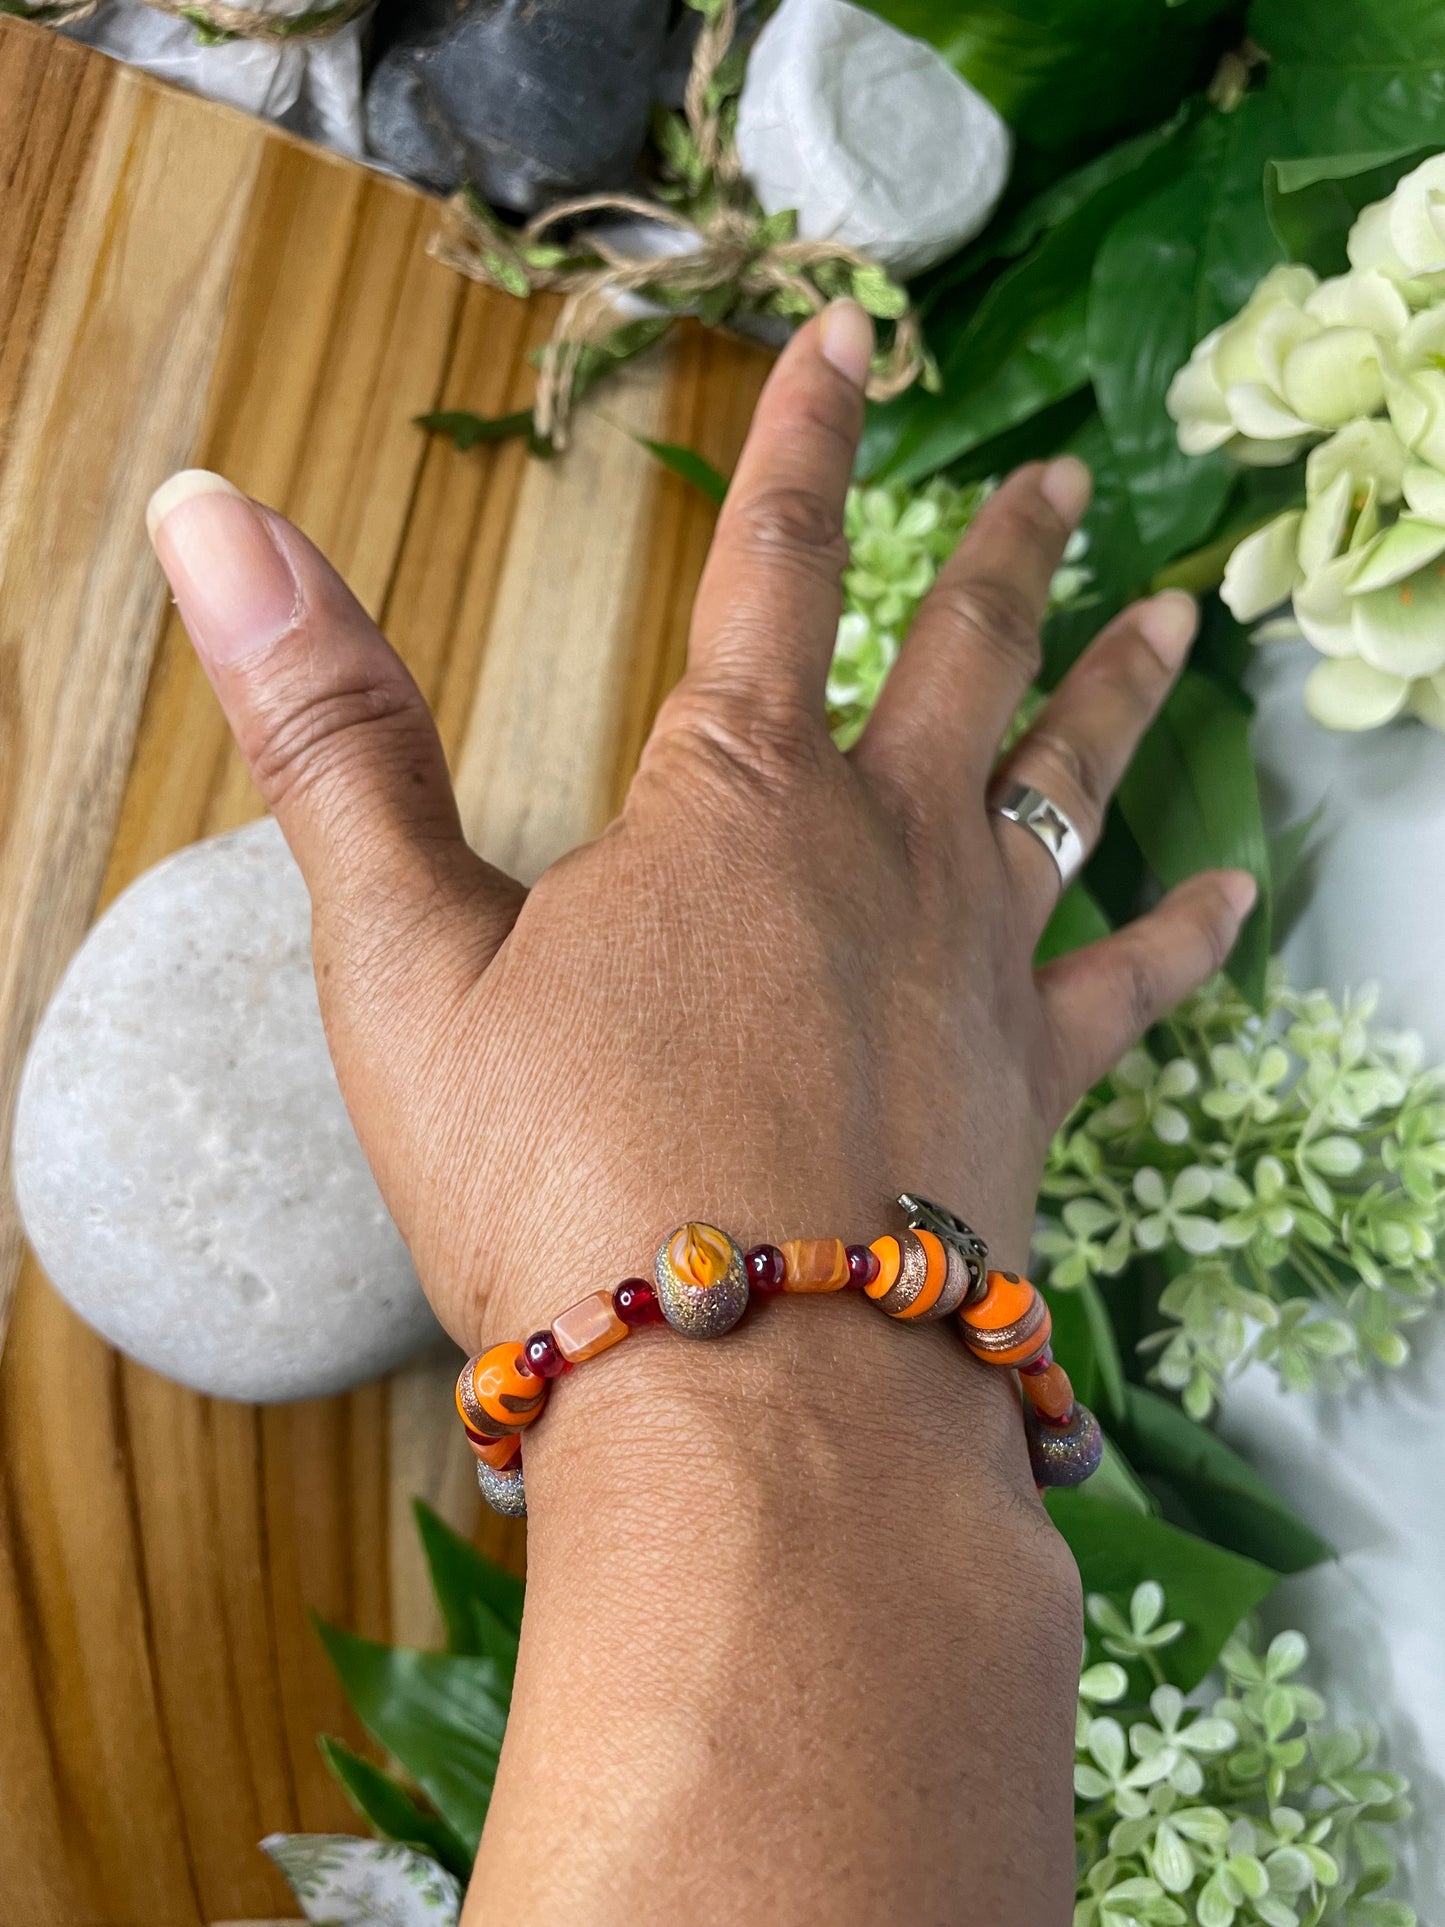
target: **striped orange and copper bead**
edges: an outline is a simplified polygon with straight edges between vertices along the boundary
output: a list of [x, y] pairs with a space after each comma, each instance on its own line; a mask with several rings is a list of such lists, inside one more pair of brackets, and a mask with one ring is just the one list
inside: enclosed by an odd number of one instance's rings
[[1031, 1363], [1046, 1346], [1051, 1335], [1051, 1318], [1046, 1304], [1031, 1282], [1012, 1273], [989, 1271], [983, 1297], [960, 1312], [960, 1325], [964, 1342], [975, 1355], [987, 1363], [1004, 1368], [1019, 1368]]
[[459, 1376], [456, 1393], [457, 1408], [468, 1431], [483, 1436], [521, 1432], [541, 1414], [547, 1400], [549, 1381], [532, 1373], [526, 1361], [524, 1344], [506, 1341], [469, 1360]]
[[926, 1228], [878, 1238], [870, 1247], [879, 1265], [878, 1274], [865, 1289], [867, 1294], [888, 1316], [904, 1321], [940, 1319], [957, 1310], [966, 1299], [971, 1281], [967, 1264], [957, 1251]]

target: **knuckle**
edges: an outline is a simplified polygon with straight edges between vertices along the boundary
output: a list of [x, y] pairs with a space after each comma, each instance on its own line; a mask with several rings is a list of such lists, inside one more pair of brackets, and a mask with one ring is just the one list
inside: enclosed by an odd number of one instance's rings
[[746, 549], [768, 556], [773, 555], [835, 578], [846, 560], [847, 550], [838, 509], [822, 495], [805, 487], [788, 485], [769, 488], [739, 502], [736, 512], [737, 533]]
[[936, 613], [962, 640], [999, 658], [1012, 675], [1022, 675], [1031, 681], [1041, 665], [1041, 644], [1038, 629], [1026, 598], [1008, 582], [990, 576], [939, 584], [933, 592]]
[[1153, 713], [1168, 684], [1167, 674], [1158, 655], [1141, 635], [1131, 629], [1111, 639], [1109, 647], [1086, 652], [1077, 667], [1080, 678], [1113, 700], [1114, 704], [1141, 722]]
[[399, 753], [410, 740], [416, 726], [419, 697], [411, 683], [365, 677], [303, 692], [263, 718], [263, 737], [251, 760], [252, 773], [264, 797], [272, 807], [331, 780], [354, 757], [388, 744]]
[[756, 692], [690, 686], [684, 683], [669, 697], [653, 740], [661, 747], [689, 760], [691, 777], [710, 776], [732, 789], [743, 788], [752, 793], [790, 788], [817, 763], [820, 746], [816, 722], [804, 705], [782, 689], [763, 698]]
[[1126, 1015], [1127, 1026], [1133, 1036], [1140, 1036], [1154, 1024], [1159, 1015], [1159, 996], [1156, 978], [1147, 953], [1131, 945], [1119, 960], [1118, 967], [1120, 1004]]

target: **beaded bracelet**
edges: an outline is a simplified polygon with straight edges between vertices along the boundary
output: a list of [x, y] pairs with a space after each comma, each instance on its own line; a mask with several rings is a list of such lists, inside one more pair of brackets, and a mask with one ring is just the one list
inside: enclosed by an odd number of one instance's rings
[[986, 1245], [961, 1219], [907, 1192], [898, 1197], [909, 1227], [901, 1236], [883, 1235], [865, 1247], [832, 1238], [797, 1239], [743, 1250], [727, 1233], [705, 1223], [688, 1222], [671, 1233], [655, 1255], [653, 1284], [636, 1277], [586, 1295], [526, 1341], [500, 1343], [468, 1360], [457, 1381], [457, 1407], [477, 1462], [479, 1485], [489, 1505], [507, 1516], [526, 1516], [520, 1435], [544, 1410], [551, 1382], [649, 1325], [664, 1322], [686, 1337], [720, 1337], [740, 1321], [753, 1294], [820, 1293], [856, 1288], [898, 1321], [934, 1321], [956, 1313], [964, 1344], [983, 1363], [1018, 1373], [1031, 1466], [1037, 1486], [1076, 1486], [1100, 1464], [1103, 1439], [1093, 1414], [1075, 1399], [1067, 1374], [1052, 1356], [1050, 1311], [1033, 1284], [1013, 1273], [988, 1269]]

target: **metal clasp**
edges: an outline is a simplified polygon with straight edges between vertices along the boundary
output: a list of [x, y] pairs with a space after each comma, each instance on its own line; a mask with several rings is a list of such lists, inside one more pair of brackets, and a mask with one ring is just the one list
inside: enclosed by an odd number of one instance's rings
[[988, 1254], [985, 1242], [963, 1219], [926, 1199], [909, 1193], [900, 1193], [897, 1202], [906, 1215], [909, 1228], [915, 1231], [927, 1229], [958, 1253], [969, 1268], [975, 1292], [982, 1288], [987, 1274]]

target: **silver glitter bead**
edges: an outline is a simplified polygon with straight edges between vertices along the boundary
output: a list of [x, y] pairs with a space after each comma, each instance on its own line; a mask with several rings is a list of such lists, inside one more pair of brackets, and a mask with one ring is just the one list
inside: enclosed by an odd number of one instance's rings
[[[679, 1226], [658, 1249], [654, 1269], [658, 1301], [668, 1323], [682, 1335], [703, 1339], [721, 1336], [737, 1323], [748, 1307], [749, 1288], [741, 1249], [727, 1233], [699, 1222]], [[685, 1262], [689, 1249], [716, 1275], [707, 1284], [699, 1284]]]
[[1102, 1433], [1095, 1417], [1084, 1405], [1076, 1404], [1068, 1421], [1063, 1426], [1055, 1426], [1039, 1419], [1031, 1408], [1026, 1408], [1025, 1418], [1030, 1460], [1035, 1482], [1039, 1487], [1075, 1487], [1086, 1481], [1099, 1466], [1103, 1450]]
[[525, 1517], [527, 1512], [523, 1474], [520, 1463], [503, 1470], [497, 1470], [478, 1460], [477, 1465], [478, 1484], [485, 1501], [496, 1512], [508, 1517]]

